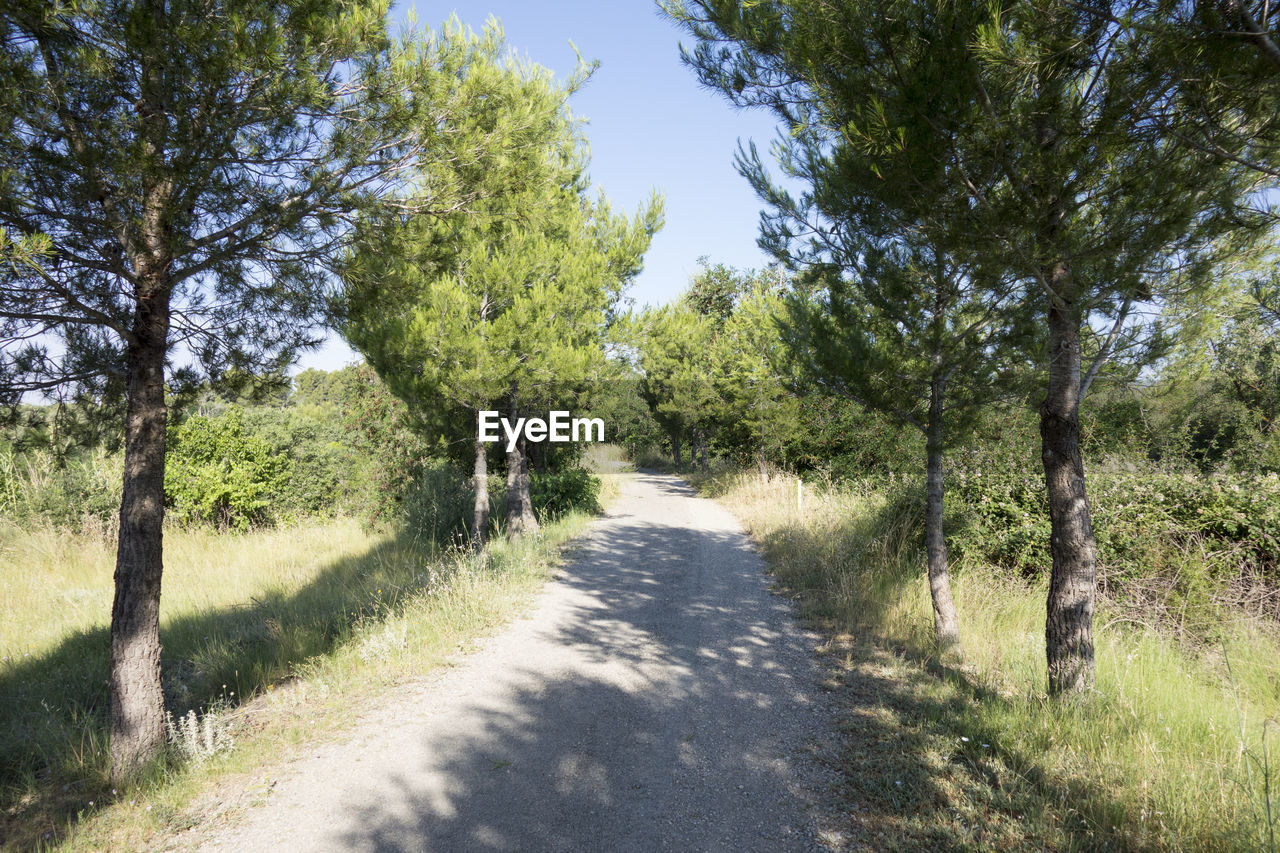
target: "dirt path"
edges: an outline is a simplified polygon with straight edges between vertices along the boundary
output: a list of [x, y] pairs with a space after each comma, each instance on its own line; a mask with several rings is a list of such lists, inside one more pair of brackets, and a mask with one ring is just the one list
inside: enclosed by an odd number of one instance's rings
[[839, 837], [822, 831], [823, 810], [810, 805], [830, 783], [815, 754], [834, 740], [833, 710], [818, 686], [820, 674], [810, 652], [815, 640], [795, 627], [787, 602], [769, 595], [760, 560], [731, 514], [671, 477], [640, 473], [624, 484], [622, 498], [588, 536], [557, 581], [550, 583], [530, 613], [451, 670], [423, 681], [368, 718], [342, 742], [322, 747], [286, 766], [266, 803], [245, 813], [239, 824], [219, 832], [202, 850], [687, 851], [771, 851], [823, 849]]

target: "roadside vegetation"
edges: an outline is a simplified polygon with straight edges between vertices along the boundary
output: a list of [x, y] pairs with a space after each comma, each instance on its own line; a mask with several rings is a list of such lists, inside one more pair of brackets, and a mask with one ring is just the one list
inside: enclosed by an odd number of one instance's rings
[[[760, 546], [781, 588], [821, 632], [847, 718], [846, 795], [851, 836], [878, 849], [1274, 849], [1280, 825], [1280, 718], [1280, 480], [1273, 423], [1280, 413], [1274, 317], [1248, 293], [1221, 307], [1220, 318], [1146, 370], [1110, 378], [1094, 390], [1080, 411], [1098, 559], [1096, 685], [1068, 702], [1053, 698], [1045, 683], [1045, 603], [1052, 566], [1050, 509], [1039, 459], [1036, 397], [1016, 390], [975, 410], [945, 448], [943, 522], [959, 634], [953, 646], [938, 636], [928, 551], [927, 434], [895, 413], [797, 381], [787, 342], [787, 298], [767, 275], [706, 266], [675, 304], [637, 317], [639, 391], [650, 411], [630, 422], [628, 440], [637, 466], [681, 473], [737, 513]], [[721, 293], [722, 322], [698, 318], [708, 292]], [[765, 346], [743, 346], [746, 328]], [[773, 311], [774, 325], [748, 320]]]
[[[541, 535], [514, 542], [496, 534], [482, 555], [468, 549], [465, 524], [473, 506], [467, 477], [408, 427], [408, 411], [363, 367], [331, 373], [307, 372], [271, 402], [232, 401], [210, 393], [173, 427], [180, 438], [170, 458], [173, 478], [186, 477], [169, 498], [203, 510], [174, 514], [165, 535], [167, 572], [162, 623], [169, 746], [163, 758], [133, 785], [112, 783], [105, 711], [106, 633], [111, 604], [115, 540], [110, 505], [119, 488], [119, 456], [100, 449], [73, 453], [59, 465], [48, 447], [11, 453], [4, 482], [7, 502], [0, 530], [0, 723], [0, 836], [6, 849], [65, 846], [69, 849], [131, 849], [209, 819], [210, 813], [239, 802], [254, 770], [279, 755], [280, 746], [332, 735], [384, 690], [438, 666], [518, 612], [558, 563], [560, 550], [616, 491], [619, 455], [606, 448], [558, 472], [532, 475], [535, 510], [545, 526]], [[51, 411], [31, 409], [23, 437], [30, 444], [45, 434], [38, 420]], [[500, 507], [505, 487], [496, 476], [490, 494]]]
[[[562, 81], [509, 48], [498, 22], [388, 32], [388, 1], [104, 0], [92, 3], [16, 3], [0, 17], [0, 460], [0, 713], [0, 818], [5, 842], [128, 846], [154, 830], [143, 801], [173, 830], [189, 819], [182, 780], [237, 766], [313, 711], [275, 717], [278, 699], [349, 698], [434, 661], [530, 590], [601, 490], [576, 448], [518, 439], [508, 448], [478, 440], [474, 415], [492, 408], [516, 419], [557, 408], [602, 417], [636, 460], [694, 474], [743, 513], [788, 588], [846, 655], [870, 758], [850, 756], [851, 786], [875, 810], [873, 846], [1276, 847], [1275, 741], [1280, 611], [1280, 207], [1280, 5], [1247, 0], [1217, 4], [992, 2], [664, 0], [657, 7], [692, 39], [683, 56], [700, 82], [739, 108], [765, 110], [780, 122], [771, 160], [746, 143], [735, 162], [762, 202], [760, 241], [777, 265], [741, 271], [708, 258], [672, 303], [630, 310], [625, 295], [663, 218], [659, 194], [625, 215], [591, 184], [585, 128], [568, 103], [595, 70], [585, 61]], [[326, 327], [343, 335], [368, 365], [285, 377]]]
[[[1280, 826], [1279, 728], [1276, 718], [1280, 631], [1270, 616], [1223, 606], [1194, 618], [1180, 607], [1151, 608], [1126, 596], [1120, 584], [1111, 584], [1099, 607], [1099, 679], [1093, 693], [1067, 704], [1050, 701], [1043, 688], [1045, 577], [1023, 578], [977, 555], [961, 557], [955, 565], [954, 590], [965, 656], [963, 666], [940, 662], [933, 631], [923, 543], [923, 517], [918, 485], [877, 481], [809, 486], [800, 512], [794, 476], [727, 470], [694, 480], [734, 510], [760, 546], [782, 591], [827, 638], [824, 650], [845, 709], [846, 745], [843, 770], [854, 837], [886, 849], [951, 848], [1142, 850], [1147, 849], [1274, 850]], [[1181, 555], [1182, 572], [1204, 571], [1203, 552]]]

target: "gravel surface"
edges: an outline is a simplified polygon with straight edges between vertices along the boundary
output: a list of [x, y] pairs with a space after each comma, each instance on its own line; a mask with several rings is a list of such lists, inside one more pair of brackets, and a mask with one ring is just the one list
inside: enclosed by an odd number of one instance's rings
[[343, 741], [312, 749], [282, 769], [267, 800], [205, 843], [205, 850], [393, 851], [783, 851], [839, 848], [840, 832], [823, 830], [831, 818], [822, 806], [835, 780], [824, 759], [836, 742], [834, 705], [823, 692], [812, 650], [817, 638], [797, 628], [788, 602], [769, 593], [762, 563], [731, 514], [672, 477], [641, 473], [624, 482], [622, 497], [579, 545], [558, 579], [548, 584], [530, 612], [449, 670], [409, 687], [365, 718]]

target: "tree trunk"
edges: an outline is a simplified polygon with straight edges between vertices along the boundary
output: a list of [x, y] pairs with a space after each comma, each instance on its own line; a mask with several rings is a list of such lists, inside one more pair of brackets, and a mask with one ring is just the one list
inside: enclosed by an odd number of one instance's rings
[[701, 469], [704, 474], [709, 474], [709, 465], [707, 443], [705, 435], [700, 436], [699, 446]]
[[942, 404], [945, 385], [941, 377], [935, 376], [931, 382], [931, 394], [927, 428], [927, 493], [925, 533], [927, 553], [927, 570], [934, 616], [936, 641], [942, 654], [960, 652], [958, 617], [952, 594], [943, 523], [944, 493]]
[[673, 458], [676, 469], [679, 470], [682, 465], [682, 459], [680, 435], [678, 430], [672, 430], [669, 435]]
[[521, 509], [524, 517], [522, 522], [524, 531], [528, 533], [535, 533], [541, 528], [532, 507], [530, 475], [528, 464], [528, 448], [527, 443], [522, 435], [518, 448], [520, 452], [520, 473]]
[[507, 455], [507, 513], [506, 520], [508, 536], [517, 538], [527, 533], [537, 532], [539, 526], [532, 509], [529, 478], [524, 438], [522, 434], [517, 440], [515, 447]]
[[487, 531], [489, 520], [489, 506], [487, 456], [487, 443], [477, 440], [473, 473], [474, 507], [471, 541], [472, 549], [477, 552], [483, 550], [487, 537]]
[[[1070, 302], [1049, 305], [1050, 356], [1048, 392], [1040, 410], [1043, 463], [1050, 511], [1052, 569], [1047, 603], [1046, 642], [1049, 692], [1054, 695], [1088, 690], [1094, 683], [1093, 617], [1096, 579], [1096, 549], [1079, 440], [1079, 412], [1081, 377], [1080, 323]], [[1052, 282], [1056, 294], [1068, 293], [1069, 269], [1061, 262], [1053, 268]]]
[[129, 347], [124, 471], [110, 637], [110, 671], [109, 676], [111, 777], [124, 782], [159, 752], [165, 743], [164, 704], [161, 683], [159, 620], [162, 567], [162, 538], [164, 511], [164, 474], [167, 410], [164, 395], [164, 374], [169, 318], [167, 286], [139, 298], [134, 327], [136, 339]]

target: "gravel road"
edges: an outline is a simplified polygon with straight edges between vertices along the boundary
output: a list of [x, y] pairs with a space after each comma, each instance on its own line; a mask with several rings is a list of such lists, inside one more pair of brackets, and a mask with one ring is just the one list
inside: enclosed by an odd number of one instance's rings
[[370, 714], [342, 742], [314, 748], [283, 768], [269, 798], [204, 844], [209, 851], [279, 850], [324, 851], [787, 851], [838, 848], [840, 834], [824, 831], [826, 810], [816, 805], [833, 782], [818, 756], [835, 741], [834, 715], [811, 652], [815, 638], [796, 627], [788, 602], [770, 594], [761, 561], [731, 514], [674, 478], [641, 472], [623, 483], [623, 496], [578, 546], [558, 579], [550, 583], [530, 611], [455, 667], [412, 686]]

